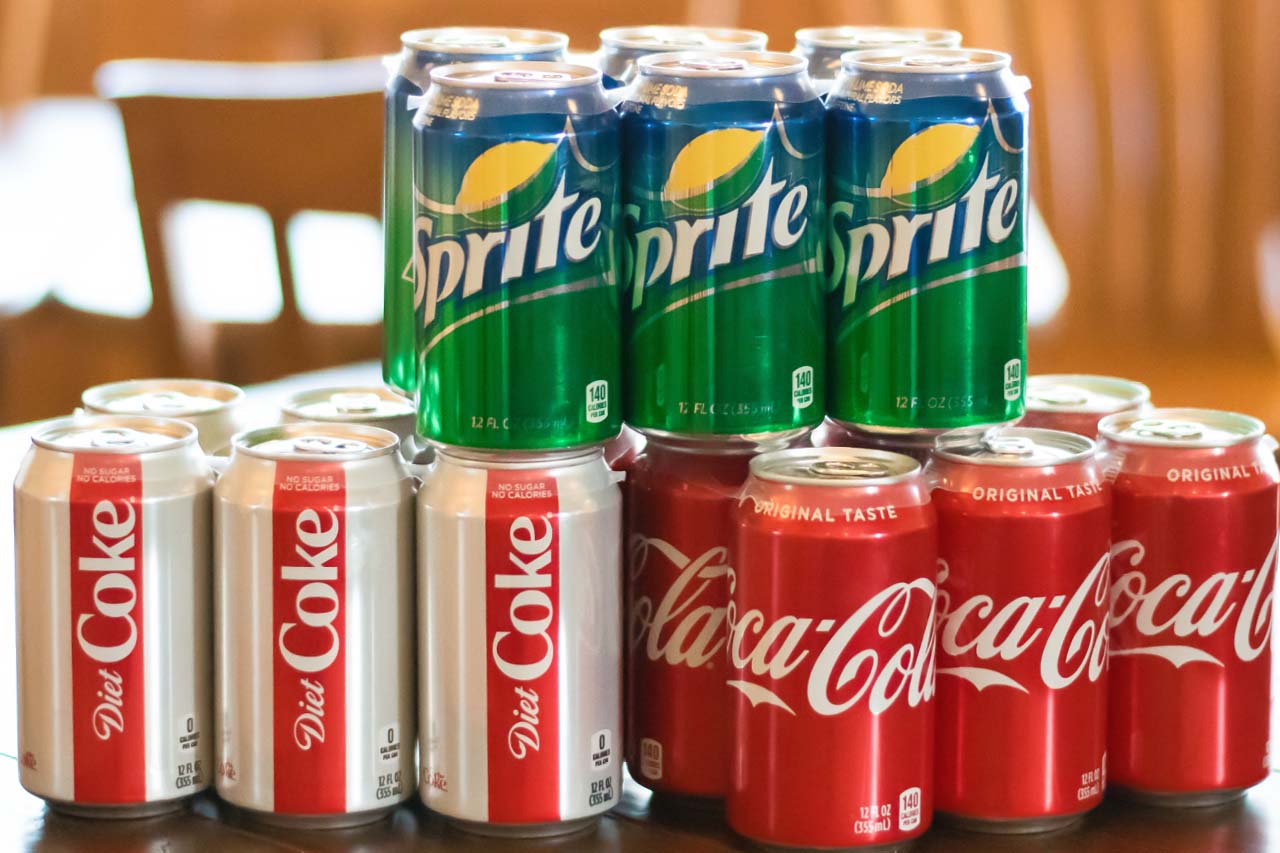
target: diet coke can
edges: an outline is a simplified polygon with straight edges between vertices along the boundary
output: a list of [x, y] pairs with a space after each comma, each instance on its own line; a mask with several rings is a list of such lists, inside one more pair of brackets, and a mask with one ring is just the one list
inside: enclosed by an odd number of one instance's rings
[[1097, 437], [1099, 421], [1110, 414], [1141, 410], [1150, 405], [1150, 389], [1142, 383], [1126, 379], [1105, 376], [1065, 375], [1038, 375], [1029, 377], [1026, 392], [1026, 412], [1018, 425], [1074, 432], [1092, 439]]
[[87, 413], [147, 416], [178, 419], [193, 424], [199, 432], [199, 443], [207, 454], [226, 452], [232, 436], [239, 430], [244, 392], [234, 385], [208, 380], [163, 378], [121, 381], [92, 387], [82, 393], [82, 406]]
[[980, 831], [1020, 833], [1052, 830], [1074, 821], [1101, 802], [1105, 783], [1108, 554], [1110, 535], [1109, 491], [1090, 439], [1069, 432], [1007, 427], [988, 430], [961, 430], [940, 436], [927, 473], [939, 522], [936, 781], [935, 806], [955, 822]]
[[938, 555], [936, 518], [918, 462], [902, 455], [866, 449], [822, 448], [773, 452], [754, 458], [738, 514], [729, 643], [733, 749], [727, 811], [729, 826], [748, 839], [771, 846], [848, 847], [897, 844], [926, 832], [932, 815], [935, 578]]
[[195, 427], [178, 421], [144, 417], [90, 416], [54, 422], [38, 431], [15, 481], [16, 585], [18, 636], [18, 743], [21, 785], [55, 807], [95, 817], [140, 817], [177, 808], [183, 799], [207, 787], [211, 767], [210, 498], [213, 476], [198, 446]]
[[1199, 409], [1159, 409], [1110, 416], [1099, 424], [1108, 468], [1114, 473], [1110, 623], [1109, 775], [1113, 784], [1142, 799], [1165, 805], [1205, 805], [1231, 800], [1267, 777], [1271, 657], [1270, 640], [1277, 539], [1277, 472], [1273, 444], [1260, 421], [1243, 415]]
[[533, 836], [566, 833], [585, 828], [616, 803], [621, 793], [621, 695], [620, 492], [599, 448], [541, 454], [484, 453], [441, 448], [419, 494], [419, 630], [422, 796], [427, 806], [470, 831], [491, 835]]
[[218, 795], [266, 821], [302, 827], [346, 826], [371, 821], [413, 794], [415, 734], [413, 631], [414, 607], [412, 485], [398, 455], [397, 436], [385, 430], [357, 425], [302, 423], [252, 430], [235, 437], [230, 465], [217, 484], [215, 502], [215, 572]]
[[430, 462], [431, 448], [426, 448], [427, 457], [414, 459], [419, 454], [415, 437], [416, 411], [413, 401], [388, 388], [377, 386], [343, 386], [305, 390], [291, 395], [281, 408], [282, 422], [289, 423], [308, 421], [359, 424], [391, 430], [399, 437], [401, 455], [409, 461]]

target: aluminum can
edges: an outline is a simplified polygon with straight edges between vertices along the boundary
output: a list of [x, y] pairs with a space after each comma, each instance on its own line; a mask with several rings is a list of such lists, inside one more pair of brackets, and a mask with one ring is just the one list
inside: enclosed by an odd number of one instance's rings
[[522, 837], [562, 834], [587, 828], [621, 796], [621, 499], [616, 479], [598, 449], [550, 454], [487, 454], [441, 448], [418, 496], [421, 795], [427, 806], [466, 830], [483, 834]]
[[871, 432], [902, 434], [1013, 421], [1023, 414], [1023, 379], [1026, 356], [1026, 153], [1028, 109], [1026, 80], [1012, 75], [1008, 54], [968, 49], [913, 49], [851, 53], [828, 99], [828, 247], [831, 253], [829, 302], [831, 371], [829, 415], [838, 421]]
[[796, 43], [793, 53], [807, 60], [809, 75], [816, 81], [832, 82], [841, 72], [841, 57], [849, 52], [908, 47], [953, 48], [961, 46], [961, 34], [955, 30], [905, 27], [849, 26], [825, 26], [799, 29], [795, 34]]
[[[432, 453], [429, 447], [419, 448], [415, 436], [416, 410], [412, 401], [389, 388], [376, 386], [344, 386], [306, 390], [290, 396], [281, 408], [282, 422], [289, 423], [308, 421], [319, 422], [360, 424], [386, 429], [396, 434], [400, 440], [400, 454], [409, 461], [428, 462]], [[425, 450], [426, 458], [421, 457]]]
[[419, 331], [419, 433], [440, 444], [492, 450], [546, 450], [601, 444], [619, 433], [621, 350], [617, 279], [618, 239], [619, 119], [602, 89], [600, 72], [583, 66], [555, 63], [476, 63], [434, 69], [432, 84], [415, 119], [415, 171], [418, 188], [415, 249], [422, 307]]
[[1109, 486], [1097, 461], [1093, 440], [1072, 433], [1028, 428], [958, 431], [941, 436], [927, 473], [939, 522], [935, 806], [955, 823], [977, 831], [1011, 833], [1051, 831], [1074, 822], [1102, 802], [1106, 761], [1106, 683], [1110, 524]]
[[429, 84], [430, 69], [440, 65], [479, 60], [561, 60], [569, 39], [562, 33], [535, 30], [485, 27], [448, 27], [407, 31], [401, 35], [401, 49], [387, 83], [384, 106], [383, 213], [384, 241], [384, 322], [383, 381], [410, 396], [416, 393], [416, 337], [421, 305], [415, 305], [413, 161], [412, 119]]
[[85, 412], [92, 414], [128, 415], [180, 419], [197, 427], [199, 445], [209, 454], [224, 452], [228, 447], [231, 437], [242, 428], [244, 391], [234, 385], [209, 380], [162, 378], [123, 381], [95, 386], [83, 391], [82, 405]]
[[604, 76], [604, 87], [611, 89], [631, 84], [636, 75], [638, 58], [654, 54], [686, 50], [709, 51], [763, 51], [767, 43], [767, 34], [754, 30], [683, 25], [645, 25], [607, 28], [600, 33], [601, 46], [597, 56], [597, 64]]
[[726, 817], [732, 830], [760, 844], [790, 847], [861, 847], [899, 844], [926, 831], [932, 819], [935, 576], [938, 556], [937, 521], [918, 462], [902, 455], [852, 448], [806, 448], [766, 453], [754, 459], [738, 510], [729, 643], [732, 734], [733, 743]]
[[820, 423], [824, 412], [825, 333], [821, 265], [822, 106], [799, 58], [783, 53], [694, 51], [647, 56], [639, 60], [639, 79], [622, 108], [626, 152], [623, 194], [628, 276], [624, 305], [628, 424], [650, 434], [728, 437], [808, 428]]
[[1243, 415], [1200, 409], [1158, 409], [1109, 415], [1099, 426], [1108, 467], [1114, 476], [1113, 501], [1108, 768], [1111, 785], [1159, 806], [1209, 805], [1233, 799], [1268, 776], [1269, 701], [1271, 686], [1271, 633], [1277, 533], [1277, 470], [1274, 447], [1261, 422]]
[[629, 471], [645, 448], [645, 436], [624, 424], [619, 434], [604, 446], [604, 457], [610, 468], [616, 471]]
[[14, 483], [16, 577], [19, 779], [23, 787], [55, 808], [92, 817], [143, 817], [179, 808], [184, 799], [208, 787], [211, 772], [210, 503], [213, 476], [197, 444], [196, 428], [181, 421], [145, 417], [94, 415], [51, 422], [38, 430]]
[[398, 457], [396, 436], [387, 430], [351, 424], [298, 423], [252, 430], [235, 437], [231, 462], [215, 488], [215, 605], [218, 795], [260, 820], [302, 828], [351, 826], [376, 819], [413, 794], [415, 740], [413, 516], [411, 481]]
[[1069, 431], [1094, 439], [1098, 434], [1098, 423], [1109, 414], [1142, 410], [1150, 405], [1150, 389], [1138, 381], [1105, 376], [1060, 374], [1062, 375], [1033, 375], [1028, 378], [1026, 393], [1026, 411], [1019, 425]]

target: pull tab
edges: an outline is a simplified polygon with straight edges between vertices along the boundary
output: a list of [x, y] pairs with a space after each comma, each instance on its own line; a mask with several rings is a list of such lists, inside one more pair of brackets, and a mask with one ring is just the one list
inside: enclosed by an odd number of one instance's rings
[[362, 441], [328, 436], [304, 436], [293, 441], [293, 448], [296, 452], [306, 454], [327, 455], [355, 453], [368, 449], [369, 445]]
[[997, 435], [984, 438], [982, 443], [992, 453], [1003, 456], [1015, 456], [1022, 457], [1031, 456], [1035, 451], [1035, 444], [1031, 439], [1021, 436], [1009, 436]]
[[902, 65], [910, 67], [933, 67], [944, 68], [969, 65], [972, 60], [967, 56], [956, 56], [921, 53], [907, 56], [902, 61]]
[[1200, 425], [1187, 421], [1152, 418], [1135, 421], [1129, 428], [1131, 432], [1139, 436], [1149, 438], [1156, 438], [1174, 441], [1199, 439], [1204, 433]]
[[681, 62], [679, 66], [696, 71], [741, 71], [746, 69], [747, 63], [739, 58], [704, 57], [687, 59]]
[[331, 395], [330, 401], [336, 410], [343, 414], [357, 414], [368, 413], [376, 411], [381, 401], [376, 394], [369, 392], [342, 392]]
[[95, 448], [112, 450], [125, 449], [141, 444], [142, 435], [133, 429], [107, 427], [95, 431], [89, 443], [91, 447]]
[[822, 478], [845, 479], [849, 478], [866, 479], [874, 479], [889, 476], [890, 470], [882, 463], [875, 460], [859, 460], [855, 461], [835, 460], [821, 460], [810, 464], [809, 469], [814, 476]]
[[1068, 386], [1050, 386], [1028, 393], [1027, 399], [1053, 406], [1081, 406], [1088, 402], [1088, 397], [1079, 390]]
[[184, 393], [175, 391], [153, 391], [141, 395], [138, 399], [139, 406], [142, 410], [150, 412], [169, 412], [182, 410], [191, 407], [192, 399]]

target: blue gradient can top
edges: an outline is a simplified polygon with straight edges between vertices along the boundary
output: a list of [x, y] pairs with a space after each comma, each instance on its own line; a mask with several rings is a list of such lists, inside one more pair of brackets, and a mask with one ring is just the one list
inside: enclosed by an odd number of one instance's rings
[[514, 28], [455, 26], [449, 27], [410, 30], [401, 35], [402, 47], [398, 75], [425, 90], [430, 70], [439, 65], [471, 61], [518, 60], [537, 61], [558, 61], [563, 59], [569, 40], [567, 35], [553, 31]]
[[767, 34], [755, 30], [684, 25], [649, 25], [604, 29], [600, 34], [601, 45], [597, 63], [604, 75], [606, 88], [614, 88], [630, 83], [637, 73], [636, 63], [642, 57], [660, 53], [687, 50], [710, 51], [763, 51], [767, 43]]
[[793, 52], [807, 60], [810, 74], [815, 80], [832, 80], [841, 72], [841, 56], [848, 52], [910, 47], [951, 48], [960, 46], [962, 36], [958, 31], [945, 29], [900, 27], [847, 26], [801, 28], [795, 32], [796, 44]]

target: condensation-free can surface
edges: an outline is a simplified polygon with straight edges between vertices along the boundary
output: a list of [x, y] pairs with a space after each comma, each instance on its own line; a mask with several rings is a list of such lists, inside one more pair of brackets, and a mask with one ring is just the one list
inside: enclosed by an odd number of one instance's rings
[[962, 35], [954, 30], [908, 27], [850, 26], [806, 27], [795, 32], [796, 43], [793, 53], [807, 60], [809, 74], [816, 82], [830, 84], [840, 73], [842, 56], [848, 52], [903, 47], [959, 47]]
[[1150, 405], [1151, 394], [1149, 388], [1141, 382], [1114, 377], [1076, 374], [1031, 375], [1027, 380], [1026, 399], [1026, 412], [1018, 425], [1070, 431], [1091, 438], [1098, 437], [1098, 425], [1103, 418], [1119, 412], [1139, 410]]
[[636, 76], [636, 63], [639, 58], [652, 54], [685, 50], [713, 51], [720, 50], [745, 51], [763, 51], [768, 40], [765, 33], [753, 30], [685, 25], [646, 25], [608, 28], [600, 32], [601, 45], [596, 61], [603, 74], [606, 88], [615, 88], [630, 84]]
[[241, 409], [245, 392], [231, 384], [199, 379], [161, 378], [123, 381], [94, 386], [82, 392], [82, 404], [86, 412], [94, 414], [127, 415], [178, 419], [192, 424], [198, 429], [198, 442], [207, 454], [218, 453], [226, 450], [233, 435], [243, 427]]

